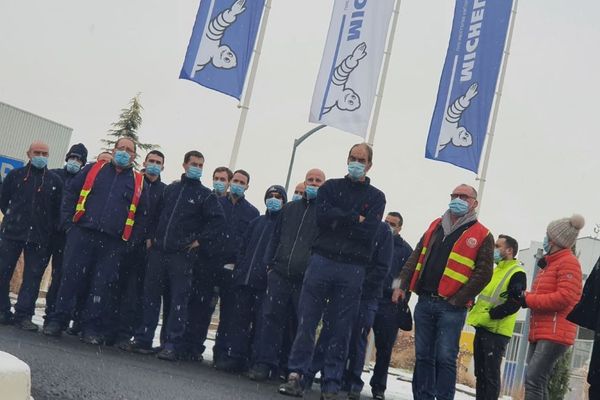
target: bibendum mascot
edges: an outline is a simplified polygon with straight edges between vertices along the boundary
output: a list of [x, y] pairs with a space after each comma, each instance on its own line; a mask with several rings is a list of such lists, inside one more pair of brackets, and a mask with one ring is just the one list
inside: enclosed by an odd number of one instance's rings
[[210, 21], [207, 28], [203, 34], [195, 62], [192, 76], [194, 76], [208, 64], [212, 64], [215, 68], [224, 69], [231, 69], [237, 66], [237, 60], [236, 55], [229, 46], [220, 44], [227, 28], [231, 26], [236, 20], [238, 15], [242, 14], [246, 10], [245, 6], [246, 0], [237, 0], [230, 8], [223, 11]]
[[473, 83], [468, 89], [466, 93], [453, 102], [446, 111], [442, 124], [440, 134], [438, 140], [435, 157], [438, 157], [439, 153], [450, 143], [457, 147], [468, 147], [472, 145], [473, 141], [471, 133], [463, 126], [459, 126], [460, 119], [465, 110], [470, 106], [472, 100], [478, 93], [478, 83]]
[[367, 45], [363, 42], [354, 49], [351, 55], [347, 56], [336, 68], [332, 76], [330, 90], [328, 97], [328, 105], [325, 106], [323, 114], [330, 112], [334, 108], [344, 111], [353, 111], [359, 108], [361, 105], [360, 97], [353, 89], [345, 87], [352, 72], [356, 69], [360, 62], [367, 54]]

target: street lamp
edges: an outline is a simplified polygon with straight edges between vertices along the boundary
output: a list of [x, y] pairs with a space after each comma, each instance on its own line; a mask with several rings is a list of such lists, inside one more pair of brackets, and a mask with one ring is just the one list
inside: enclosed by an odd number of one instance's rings
[[293, 167], [297, 147], [304, 141], [309, 138], [313, 134], [327, 126], [323, 124], [312, 129], [303, 135], [299, 138], [294, 140], [294, 144], [289, 166], [286, 180], [285, 187], [286, 192], [288, 191], [291, 174]]

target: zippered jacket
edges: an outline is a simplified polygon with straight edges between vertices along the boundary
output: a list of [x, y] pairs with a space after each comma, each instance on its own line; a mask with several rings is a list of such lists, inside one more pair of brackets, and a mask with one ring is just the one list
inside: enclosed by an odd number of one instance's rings
[[286, 203], [280, 212], [269, 244], [265, 256], [268, 267], [293, 280], [302, 280], [311, 254], [311, 249], [318, 234], [318, 228], [316, 220], [316, 207], [315, 200], [304, 199]]
[[544, 260], [546, 265], [538, 274], [532, 286], [532, 291], [526, 294], [525, 299], [526, 304], [531, 310], [529, 341], [533, 343], [542, 340], [546, 340], [565, 345], [573, 345], [576, 337], [577, 329], [576, 325], [565, 318], [578, 302], [582, 293], [582, 275], [580, 263], [570, 249], [564, 249], [545, 256]]
[[215, 194], [207, 188], [198, 180], [189, 179], [183, 174], [181, 180], [172, 183], [165, 188], [163, 206], [160, 213], [155, 233], [154, 245], [160, 250], [167, 252], [173, 252], [186, 251], [186, 247], [197, 240], [201, 246], [197, 250], [209, 255], [212, 249], [221, 247], [220, 238], [222, 238], [225, 227], [225, 216], [222, 208]]

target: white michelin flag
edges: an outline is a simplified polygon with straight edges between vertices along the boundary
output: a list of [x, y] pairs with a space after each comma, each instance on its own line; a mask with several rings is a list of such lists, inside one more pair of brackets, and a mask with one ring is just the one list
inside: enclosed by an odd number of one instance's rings
[[336, 0], [334, 6], [326, 44], [313, 96], [309, 121], [324, 124], [361, 136], [366, 137], [380, 74], [390, 22], [395, 0]]

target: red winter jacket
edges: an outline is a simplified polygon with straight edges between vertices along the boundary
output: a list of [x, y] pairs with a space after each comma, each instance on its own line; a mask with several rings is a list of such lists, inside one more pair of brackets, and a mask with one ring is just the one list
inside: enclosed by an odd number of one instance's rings
[[540, 340], [546, 340], [565, 345], [573, 345], [576, 337], [576, 325], [566, 320], [566, 317], [580, 299], [582, 291], [582, 275], [580, 263], [570, 249], [564, 249], [546, 256], [547, 266], [539, 272], [532, 286], [532, 292], [526, 294], [525, 300], [527, 305], [531, 310], [531, 316], [529, 338], [529, 342], [536, 342]]

